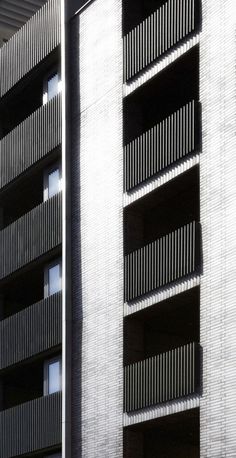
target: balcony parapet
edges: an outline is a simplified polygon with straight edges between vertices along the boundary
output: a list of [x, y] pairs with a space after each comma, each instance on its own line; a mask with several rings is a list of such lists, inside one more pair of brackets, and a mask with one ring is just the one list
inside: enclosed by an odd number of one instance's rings
[[25, 215], [10, 225], [3, 229], [0, 233], [0, 250], [1, 254], [0, 269], [0, 280], [29, 263], [46, 253], [60, 245], [62, 241], [62, 195], [60, 193], [41, 204]]
[[0, 322], [0, 370], [20, 362], [37, 354], [57, 346], [61, 344], [62, 340], [62, 296], [60, 292], [53, 295], [28, 307], [22, 311], [5, 319]]
[[0, 458], [10, 458], [44, 449], [61, 444], [62, 414], [62, 408], [61, 391], [20, 405], [0, 412]]
[[125, 258], [125, 302], [129, 302], [138, 298], [144, 295], [167, 285], [183, 277], [187, 276], [196, 272], [199, 266], [199, 256], [200, 250], [199, 235], [200, 229], [199, 224], [194, 221], [185, 225], [149, 244], [129, 254]]
[[158, 124], [125, 146], [124, 151], [124, 191], [129, 192], [134, 188], [162, 171], [171, 165], [179, 161], [188, 155], [196, 151], [199, 141], [199, 102], [192, 100]]
[[156, 11], [128, 33], [124, 38], [124, 42], [123, 46], [124, 52], [124, 82], [128, 81], [151, 64], [153, 62], [162, 56], [166, 52], [172, 48], [196, 30], [198, 22], [197, 9], [197, 0], [167, 0], [167, 2]]
[[38, 64], [60, 44], [61, 36], [60, 11], [60, 0], [49, 0], [17, 33], [13, 35], [11, 39], [0, 49], [0, 97], [6, 94], [15, 84]]
[[0, 141], [0, 188], [2, 188], [16, 178], [30, 167], [42, 159], [51, 151], [61, 144], [61, 94], [59, 94], [46, 104], [37, 110], [14, 129]]
[[200, 355], [200, 348], [198, 343], [190, 343], [183, 346], [136, 363], [126, 366], [124, 370], [124, 411], [129, 412], [141, 409], [198, 393], [199, 389]]

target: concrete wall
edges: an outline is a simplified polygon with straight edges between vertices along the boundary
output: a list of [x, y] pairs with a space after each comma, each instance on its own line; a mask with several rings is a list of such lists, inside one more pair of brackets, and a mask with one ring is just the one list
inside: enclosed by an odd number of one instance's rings
[[71, 39], [71, 110], [72, 146], [71, 150], [72, 166], [72, 336], [72, 457], [97, 458], [122, 457], [123, 437], [122, 425], [123, 421], [123, 211], [122, 206], [123, 174], [122, 121], [122, 38], [121, 21], [122, 15], [121, 0], [96, 0], [73, 19]]
[[203, 138], [202, 153], [200, 159], [201, 215], [203, 246], [203, 274], [201, 282], [201, 342], [203, 349], [203, 396], [201, 402], [201, 457], [214, 458], [232, 457], [236, 456], [236, 349], [236, 296], [235, 292], [236, 278], [236, 119], [236, 78], [235, 69], [236, 47], [236, 7], [235, 0], [202, 0], [202, 32], [200, 42], [200, 91], [203, 125], [202, 132]]

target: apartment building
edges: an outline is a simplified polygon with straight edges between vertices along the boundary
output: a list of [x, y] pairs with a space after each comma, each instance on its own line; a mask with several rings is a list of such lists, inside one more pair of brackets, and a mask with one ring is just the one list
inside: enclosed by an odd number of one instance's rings
[[233, 0], [0, 0], [0, 380], [0, 458], [30, 457], [35, 458], [168, 458], [213, 458], [236, 457], [235, 415], [236, 407], [236, 317], [235, 294], [236, 246], [235, 178], [236, 114], [236, 6]]

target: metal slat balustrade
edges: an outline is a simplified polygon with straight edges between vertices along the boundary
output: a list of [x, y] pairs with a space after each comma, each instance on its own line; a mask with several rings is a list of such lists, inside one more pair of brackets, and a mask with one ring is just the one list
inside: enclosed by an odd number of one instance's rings
[[193, 100], [169, 116], [161, 122], [125, 146], [124, 151], [124, 191], [127, 192], [163, 170], [196, 150], [198, 143], [199, 103]]
[[0, 231], [0, 250], [1, 254], [0, 273], [0, 280], [17, 270], [58, 246], [62, 243], [62, 195], [60, 193], [41, 204], [13, 223]]
[[198, 225], [195, 221], [181, 227], [151, 243], [129, 254], [125, 258], [125, 301], [128, 302], [190, 274], [196, 271], [198, 264], [198, 253], [199, 249], [198, 236]]
[[145, 408], [197, 393], [199, 388], [199, 376], [200, 366], [199, 359], [200, 355], [199, 348], [199, 344], [195, 343], [190, 343], [183, 346], [147, 359], [130, 365], [125, 367], [124, 372], [124, 411], [129, 412]]
[[171, 48], [195, 30], [197, 25], [197, 0], [168, 0], [165, 4], [129, 32], [124, 38], [124, 42], [123, 46], [124, 52], [124, 82], [128, 81]]
[[62, 341], [62, 293], [57, 293], [44, 299], [5, 319], [0, 322], [0, 370], [10, 366], [56, 346], [60, 345]]
[[37, 110], [15, 128], [0, 141], [0, 189], [16, 178], [30, 167], [42, 159], [51, 151], [61, 144], [61, 94], [58, 95]]
[[60, 4], [60, 0], [50, 0], [17, 32], [10, 39], [0, 50], [0, 97], [6, 93], [23, 77], [29, 72], [57, 47], [60, 43], [61, 37], [61, 22], [60, 15], [61, 9]]
[[0, 412], [0, 458], [10, 458], [37, 451], [61, 444], [62, 416], [62, 402], [61, 391], [50, 395], [39, 398], [4, 411]]

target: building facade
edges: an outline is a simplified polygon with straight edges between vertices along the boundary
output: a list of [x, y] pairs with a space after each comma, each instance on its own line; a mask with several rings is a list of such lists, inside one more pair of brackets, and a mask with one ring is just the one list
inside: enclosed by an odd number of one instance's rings
[[0, 346], [0, 458], [79, 458], [169, 458], [236, 458], [235, 418], [236, 402], [236, 309], [235, 305], [236, 219], [235, 204], [236, 190], [234, 149], [236, 141], [236, 83], [235, 72], [236, 38], [236, 7], [233, 0], [22, 0], [0, 0]]

